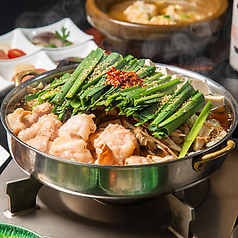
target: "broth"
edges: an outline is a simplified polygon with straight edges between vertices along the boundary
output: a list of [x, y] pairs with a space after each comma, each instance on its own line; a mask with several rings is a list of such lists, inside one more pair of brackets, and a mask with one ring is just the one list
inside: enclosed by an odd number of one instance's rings
[[160, 25], [171, 25], [197, 21], [204, 19], [212, 14], [203, 9], [194, 1], [175, 1], [177, 2], [169, 1], [128, 1], [120, 3], [114, 5], [109, 9], [108, 14], [113, 18], [117, 20], [135, 23], [149, 24]]
[[211, 112], [209, 118], [210, 119], [216, 119], [220, 123], [222, 127], [228, 131], [231, 126], [232, 122], [232, 116], [227, 107], [223, 106], [223, 107], [218, 108], [212, 111]]

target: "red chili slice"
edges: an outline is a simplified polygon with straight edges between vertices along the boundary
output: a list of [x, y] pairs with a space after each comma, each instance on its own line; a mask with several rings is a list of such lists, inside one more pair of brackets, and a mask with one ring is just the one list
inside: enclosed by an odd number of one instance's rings
[[109, 71], [107, 73], [106, 83], [111, 86], [116, 87], [120, 86], [122, 88], [126, 88], [131, 87], [137, 85], [141, 85], [143, 81], [136, 73], [129, 71], [123, 71], [119, 69], [115, 69], [113, 66], [112, 69]]

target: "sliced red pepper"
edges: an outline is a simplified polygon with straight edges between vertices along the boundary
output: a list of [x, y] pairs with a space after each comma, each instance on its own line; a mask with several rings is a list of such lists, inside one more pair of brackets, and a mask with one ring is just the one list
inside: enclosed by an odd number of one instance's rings
[[26, 55], [26, 53], [21, 50], [17, 49], [12, 49], [8, 51], [8, 57], [11, 59], [19, 57]]

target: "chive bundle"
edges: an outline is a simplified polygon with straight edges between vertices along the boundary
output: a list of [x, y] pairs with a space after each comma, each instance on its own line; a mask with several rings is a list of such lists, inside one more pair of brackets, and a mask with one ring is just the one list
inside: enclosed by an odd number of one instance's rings
[[[205, 104], [204, 95], [194, 89], [189, 81], [184, 82], [181, 78], [172, 79], [171, 75], [165, 76], [160, 72], [156, 72], [156, 66], [147, 66], [144, 59], [136, 59], [131, 54], [125, 57], [115, 52], [108, 55], [100, 47], [95, 50], [91, 51], [79, 65], [72, 74], [65, 73], [60, 79], [56, 79], [43, 90], [35, 94], [26, 96], [25, 100], [37, 99], [38, 104], [47, 101], [54, 105], [53, 112], [58, 115], [60, 121], [68, 110], [72, 111], [72, 115], [90, 110], [94, 110], [99, 106], [104, 106], [107, 113], [111, 108], [117, 107], [119, 111], [119, 115], [132, 116], [139, 122], [135, 125], [145, 125], [152, 134], [157, 138], [162, 138], [168, 136], [194, 114], [198, 112]], [[113, 86], [107, 83], [107, 75], [113, 68], [119, 71], [128, 72], [132, 72], [141, 78], [142, 83], [124, 89], [119, 86]]]

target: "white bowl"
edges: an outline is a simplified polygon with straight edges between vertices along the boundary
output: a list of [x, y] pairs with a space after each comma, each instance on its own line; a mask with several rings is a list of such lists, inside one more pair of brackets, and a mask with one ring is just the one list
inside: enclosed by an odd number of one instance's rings
[[[38, 34], [41, 33], [46, 32], [50, 32], [54, 33], [56, 31], [61, 32], [61, 28], [63, 27], [67, 29], [70, 33], [69, 37], [67, 39], [72, 42], [73, 42], [73, 45], [57, 48], [52, 48], [44, 47], [44, 50], [49, 51], [55, 51], [64, 50], [68, 48], [72, 48], [76, 46], [92, 39], [93, 39], [93, 36], [85, 33], [76, 26], [73, 21], [69, 18], [65, 18], [57, 22], [46, 26], [35, 28], [19, 28], [31, 43], [32, 38]], [[37, 47], [42, 48], [42, 47], [37, 46]]]
[[79, 45], [78, 45], [73, 48], [68, 48], [62, 51], [48, 51], [47, 54], [51, 59], [51, 60], [55, 62], [63, 60], [66, 58], [71, 57], [76, 57], [83, 58], [87, 56], [90, 52], [98, 47], [94, 41], [91, 40]]
[[[69, 57], [75, 57], [84, 58], [92, 50], [97, 48], [97, 46], [93, 40], [93, 36], [85, 33], [76, 26], [71, 19], [65, 18], [57, 22], [46, 26], [35, 28], [18, 28], [10, 32], [0, 36], [0, 43], [4, 43], [9, 44], [12, 48], [16, 48], [21, 50], [25, 52], [26, 56], [19, 57], [14, 59], [4, 60], [0, 60], [0, 97], [3, 97], [10, 89], [14, 87], [14, 83], [12, 82], [12, 78], [15, 74], [14, 70], [16, 66], [20, 64], [27, 63], [34, 65], [35, 68], [42, 68], [48, 71], [54, 69], [57, 65], [55, 62], [62, 60]], [[62, 26], [63, 27], [70, 31], [70, 36], [67, 38], [74, 43], [72, 46], [57, 48], [49, 48], [37, 46], [31, 43], [31, 39], [36, 35], [40, 33], [48, 31], [50, 32], [61, 31]]]
[[31, 64], [37, 69], [37, 68], [41, 68], [47, 70], [51, 70], [56, 68], [56, 65], [49, 57], [44, 51], [40, 51], [27, 57], [25, 57], [18, 61], [7, 61], [7, 60], [0, 64], [0, 92], [4, 91], [9, 88], [13, 86], [13, 82], [12, 79], [15, 73], [15, 67], [18, 65], [26, 63]]
[[24, 35], [21, 31], [21, 30], [17, 28], [1, 36], [0, 37], [0, 43], [2, 43], [9, 44], [13, 50], [15, 48], [21, 50], [27, 54], [25, 55], [17, 58], [4, 60], [0, 60], [0, 64], [3, 62], [10, 61], [14, 61], [19, 59], [20, 58], [22, 59], [38, 51], [39, 51], [39, 47], [36, 46], [31, 43]]

